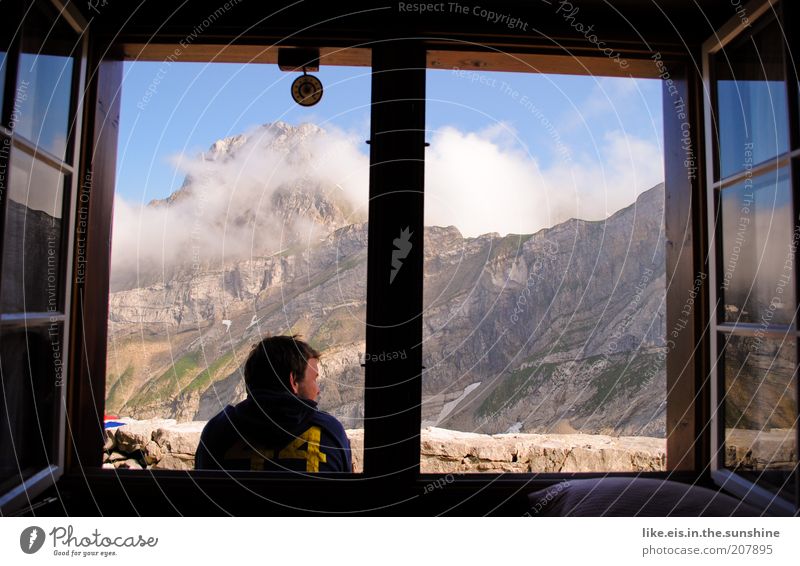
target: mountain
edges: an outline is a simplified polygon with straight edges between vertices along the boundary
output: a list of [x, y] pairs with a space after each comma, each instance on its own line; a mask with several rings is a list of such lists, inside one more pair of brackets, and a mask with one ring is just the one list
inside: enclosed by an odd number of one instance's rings
[[529, 236], [488, 236], [464, 240], [452, 229], [430, 228], [426, 236], [426, 301], [423, 391], [429, 394], [423, 407], [424, 425], [488, 433], [509, 432], [587, 432], [663, 436], [665, 411], [665, 331], [664, 308], [665, 284], [663, 241], [663, 184], [641, 194], [635, 203], [601, 222], [571, 220]]
[[366, 220], [365, 210], [358, 210], [351, 203], [355, 200], [352, 193], [362, 189], [358, 180], [346, 179], [345, 188], [338, 182], [360, 163], [347, 139], [339, 134], [333, 135], [312, 124], [294, 126], [281, 122], [264, 125], [248, 133], [219, 140], [197, 158], [177, 160], [186, 175], [182, 187], [163, 200], [155, 200], [143, 207], [118, 200], [115, 206], [111, 284], [112, 291], [127, 290], [168, 283], [190, 271], [197, 275], [242, 258], [264, 257], [293, 248], [297, 249], [326, 237], [336, 229]]
[[15, 313], [24, 311], [33, 312], [58, 312], [61, 298], [58, 294], [58, 284], [55, 278], [60, 271], [63, 245], [62, 224], [60, 211], [54, 216], [26, 204], [26, 195], [13, 191], [8, 194], [5, 227], [6, 238], [3, 245], [4, 263], [9, 266], [19, 266], [19, 269], [10, 269], [3, 275], [0, 305], [2, 312]]
[[[473, 432], [581, 432], [665, 436], [665, 365], [663, 184], [642, 193], [635, 202], [603, 221], [570, 220], [531, 235], [463, 237], [455, 227], [427, 227], [425, 231], [423, 425]], [[355, 218], [353, 205], [331, 196], [339, 193], [318, 180], [303, 182], [302, 176], [272, 193], [269, 216], [289, 222], [310, 217], [316, 227], [313, 238], [300, 229], [276, 249], [252, 249], [249, 256], [199, 263], [183, 259], [145, 276], [119, 278], [110, 299], [106, 411], [142, 419], [161, 417], [186, 421], [207, 419], [227, 404], [244, 398], [241, 368], [252, 344], [265, 334], [298, 333], [323, 353], [320, 406], [340, 418], [348, 429], [362, 427], [367, 225]], [[321, 134], [314, 126], [268, 125], [270, 151], [285, 151], [291, 166], [301, 171], [310, 155], [302, 141]], [[253, 146], [246, 136], [217, 141], [204, 162], [225, 164]], [[182, 188], [164, 201], [151, 202], [148, 208], [169, 210], [191, 201], [198, 182], [189, 174]], [[242, 209], [232, 218], [246, 226], [256, 221]]]

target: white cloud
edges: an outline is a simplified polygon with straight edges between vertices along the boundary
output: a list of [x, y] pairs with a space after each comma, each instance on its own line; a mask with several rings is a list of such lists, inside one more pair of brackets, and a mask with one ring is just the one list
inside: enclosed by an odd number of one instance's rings
[[552, 163], [540, 163], [535, 157], [513, 148], [508, 139], [514, 133], [506, 130], [505, 139], [497, 138], [501, 129], [475, 133], [460, 131], [454, 128], [444, 128], [434, 135], [426, 157], [426, 225], [456, 225], [464, 235], [474, 236], [489, 232], [510, 233], [531, 233], [574, 217], [589, 220], [600, 220], [633, 202], [640, 193], [663, 181], [663, 156], [655, 141], [640, 139], [616, 130], [607, 133], [594, 155], [571, 153], [571, 157]]

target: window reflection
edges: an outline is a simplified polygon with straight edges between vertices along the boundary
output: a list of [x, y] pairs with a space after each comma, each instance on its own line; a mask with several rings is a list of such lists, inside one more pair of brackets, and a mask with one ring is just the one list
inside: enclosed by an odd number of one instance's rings
[[782, 53], [782, 33], [777, 22], [773, 20], [759, 32], [742, 40], [739, 45], [727, 49], [713, 58], [717, 80], [717, 112], [720, 140], [720, 171], [723, 178], [788, 151], [788, 127], [787, 100]]
[[[762, 482], [780, 489], [785, 480], [797, 464], [797, 385], [795, 341], [791, 338], [767, 338], [760, 335], [746, 336], [728, 336], [724, 354], [725, 382], [724, 398], [725, 444], [724, 465], [740, 472], [764, 472]], [[793, 488], [793, 481], [789, 480], [787, 488]], [[773, 473], [784, 470], [786, 474]]]
[[11, 159], [8, 200], [6, 208], [5, 235], [3, 242], [3, 262], [0, 307], [4, 313], [32, 312], [58, 312], [60, 308], [61, 238], [63, 192], [65, 177], [60, 172], [19, 150], [13, 150]]
[[60, 17], [53, 25], [52, 20], [37, 12], [26, 19], [19, 62], [18, 79], [12, 118], [15, 132], [23, 136], [41, 148], [62, 159], [66, 157], [68, 136], [70, 127], [71, 87], [74, 65], [72, 53], [76, 45], [76, 35]]
[[792, 203], [788, 169], [784, 168], [753, 179], [749, 179], [721, 191], [723, 253], [720, 276], [725, 322], [759, 323], [764, 325], [792, 323], [795, 315], [794, 258], [797, 242], [793, 236]]
[[[0, 109], [4, 108], [3, 107], [5, 84], [5, 79], [7, 63], [7, 51], [0, 51]], [[2, 124], [5, 125], [5, 116], [2, 116]]]

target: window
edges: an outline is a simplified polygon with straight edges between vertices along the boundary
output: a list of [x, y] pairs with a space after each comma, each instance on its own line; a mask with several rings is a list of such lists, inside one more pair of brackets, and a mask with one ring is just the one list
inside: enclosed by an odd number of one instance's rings
[[[106, 415], [110, 428], [129, 417], [141, 422], [147, 441], [167, 438], [157, 428], [180, 430], [196, 439], [204, 421], [243, 396], [241, 365], [257, 332], [300, 332], [324, 350], [331, 405], [321, 405], [352, 427], [378, 430], [371, 466], [407, 470], [412, 453], [422, 472], [553, 472], [658, 471], [666, 469], [665, 271], [660, 81], [513, 73], [476, 73], [477, 80], [495, 84], [495, 101], [459, 85], [473, 76], [463, 69], [432, 70], [390, 60], [404, 70], [381, 70], [370, 77], [396, 84], [372, 98], [372, 111], [388, 121], [370, 132], [371, 181], [384, 192], [369, 202], [381, 239], [372, 253], [367, 251], [373, 236], [342, 245], [355, 229], [339, 230], [336, 271], [314, 272], [314, 254], [326, 246], [280, 245], [267, 253], [273, 223], [214, 221], [208, 200], [193, 202], [195, 187], [219, 188], [225, 207], [238, 208], [236, 194], [255, 178], [255, 188], [265, 192], [273, 175], [283, 182], [282, 158], [266, 161], [240, 134], [247, 113], [224, 119], [231, 105], [225, 96], [237, 73], [273, 73], [275, 82], [246, 95], [256, 110], [263, 95], [270, 116], [301, 112], [279, 86], [287, 74], [255, 66], [221, 66], [170, 62], [166, 73], [161, 62], [126, 64], [109, 315]], [[483, 238], [489, 245], [448, 272], [450, 224], [487, 220], [488, 209], [465, 199], [451, 184], [467, 182], [471, 190], [487, 190], [472, 183], [482, 159], [452, 147], [449, 157], [442, 153], [453, 140], [450, 118], [472, 126], [488, 116], [495, 133], [507, 127], [507, 138], [498, 141], [501, 157], [532, 173], [521, 180], [536, 182], [536, 165], [524, 146], [505, 143], [515, 135], [506, 112], [530, 124], [538, 143], [550, 146], [547, 194], [566, 182], [576, 209], [554, 202], [549, 217], [529, 194], [505, 194], [495, 189], [493, 214], [504, 207], [518, 222], [512, 227], [467, 228], [454, 249], [464, 251]], [[427, 458], [417, 442], [421, 425], [467, 432], [500, 433], [605, 434], [586, 460], [557, 468], [542, 468], [510, 453], [507, 464], [466, 466], [442, 467], [442, 458]], [[425, 135], [412, 121], [419, 118], [418, 89], [428, 81], [427, 99], [426, 209], [433, 214], [425, 230], [424, 271], [415, 272], [421, 208], [411, 204], [422, 176], [399, 181], [393, 171], [410, 162], [422, 164], [409, 133]], [[152, 459], [146, 445], [112, 444], [104, 449], [105, 468], [192, 468], [192, 453]], [[525, 314], [531, 272], [536, 283], [546, 263], [553, 268], [551, 291], [572, 307], [562, 314], [538, 308], [536, 322]], [[559, 118], [544, 116], [533, 97], [549, 84], [552, 95], [565, 87], [597, 98], [587, 101], [594, 122], [604, 122], [594, 131], [564, 93], [549, 108], [567, 108]], [[355, 80], [363, 101], [348, 101], [353, 111], [371, 106], [362, 69], [330, 68], [333, 97], [342, 83]], [[597, 136], [594, 160], [572, 155], [558, 127], [572, 128], [571, 137]], [[553, 392], [534, 391], [526, 378], [537, 378], [550, 387], [553, 368], [564, 377], [579, 368], [593, 377], [577, 385], [570, 378]], [[517, 406], [514, 420], [508, 405], [560, 398], [576, 399], [562, 415]], [[374, 286], [386, 285], [371, 303], [383, 313], [364, 328], [366, 292], [364, 284], [374, 274]], [[482, 352], [492, 362], [467, 374], [490, 373], [485, 389], [452, 373], [473, 365]], [[487, 335], [507, 336], [492, 322], [472, 324], [486, 314], [519, 331], [501, 347], [486, 346]], [[297, 256], [305, 265], [301, 290], [272, 267], [278, 257], [284, 270]], [[413, 356], [425, 354], [420, 408], [412, 395], [397, 388], [415, 386]], [[495, 297], [482, 286], [495, 265], [513, 272]], [[563, 347], [562, 351], [525, 350], [537, 321], [545, 336], [537, 341]], [[164, 136], [180, 139], [171, 165], [164, 167]], [[338, 287], [334, 296], [305, 289], [320, 278]], [[201, 148], [185, 142], [193, 129], [212, 132]], [[459, 301], [484, 292], [469, 317]], [[362, 367], [372, 371], [374, 381], [360, 397]], [[424, 292], [423, 318], [415, 316], [413, 293]], [[387, 107], [403, 102], [415, 116], [403, 118]], [[297, 125], [282, 124], [277, 132], [286, 145]], [[366, 278], [357, 276], [369, 252], [376, 259]], [[550, 240], [538, 230], [556, 225], [567, 231]], [[192, 95], [210, 90], [208, 103], [187, 100], [190, 86]], [[636, 104], [639, 113], [622, 117], [614, 108]], [[303, 318], [299, 299], [312, 301], [312, 317]], [[237, 153], [258, 155], [259, 163], [237, 162]], [[595, 259], [605, 253], [606, 260], [578, 266], [577, 255]], [[248, 249], [245, 261], [235, 255], [242, 240]], [[397, 375], [388, 375], [395, 362], [409, 366]], [[361, 174], [350, 166], [340, 185]], [[337, 147], [339, 158], [353, 153], [346, 143]], [[219, 245], [219, 258], [198, 257]], [[226, 136], [208, 129], [217, 121], [223, 124]], [[175, 91], [184, 99], [177, 107], [167, 95]], [[409, 137], [382, 145], [390, 133]], [[138, 140], [145, 140], [149, 153], [134, 150]], [[386, 340], [368, 346], [371, 331]], [[362, 432], [350, 434], [358, 452]], [[271, 144], [274, 126], [261, 134]], [[526, 223], [526, 216], [536, 213], [538, 224]], [[433, 324], [436, 315], [448, 324], [440, 328]], [[124, 438], [127, 424], [111, 434]], [[269, 169], [266, 182], [255, 166]], [[187, 133], [180, 133], [180, 121], [189, 122]], [[161, 77], [156, 88], [147, 90], [154, 77]], [[605, 182], [593, 189], [594, 180], [605, 175]], [[243, 79], [238, 90], [255, 87]], [[400, 460], [399, 444], [410, 448]], [[295, 155], [292, 165], [307, 167]], [[222, 166], [232, 181], [219, 176]], [[461, 215], [447, 215], [456, 206]]]
[[[423, 312], [424, 273], [423, 268], [422, 246], [414, 245], [405, 258], [399, 258], [395, 251], [403, 252], [394, 243], [406, 229], [418, 237], [424, 233], [423, 216], [424, 156], [438, 150], [433, 144], [425, 150], [425, 83], [427, 70], [431, 65], [426, 63], [426, 44], [416, 39], [409, 45], [380, 46], [380, 55], [374, 56], [375, 72], [371, 77], [373, 88], [371, 94], [373, 117], [378, 117], [381, 123], [370, 123], [369, 147], [371, 168], [370, 177], [372, 199], [369, 203], [371, 218], [380, 220], [369, 224], [367, 279], [368, 305], [366, 311], [367, 329], [365, 339], [365, 355], [362, 359], [365, 367], [364, 414], [365, 469], [372, 475], [397, 474], [401, 486], [413, 486], [419, 479], [420, 449], [419, 445], [420, 425], [423, 421], [419, 405], [424, 398], [422, 390], [423, 380], [432, 376], [436, 368], [430, 365], [428, 375], [421, 375], [423, 338], [423, 319], [415, 314]], [[693, 354], [695, 344], [683, 344], [669, 353], [680, 358], [681, 367], [667, 375], [668, 384], [671, 374], [681, 372], [684, 405], [677, 407], [674, 428], [667, 424], [667, 443], [678, 435], [685, 443], [686, 452], [694, 451], [694, 441], [701, 437], [703, 424], [700, 411], [695, 411], [694, 401], [696, 393]], [[206, 361], [191, 357], [184, 359], [183, 352], [178, 351], [177, 359], [164, 363], [164, 370], [158, 377], [172, 369], [172, 382], [165, 378], [164, 383], [170, 387], [177, 385], [178, 389], [167, 390], [168, 397], [185, 386], [174, 377], [205, 377], [211, 369], [217, 377], [224, 372]], [[125, 407], [125, 381], [127, 364], [115, 364], [114, 342], [121, 334], [114, 336], [108, 350], [109, 361], [108, 366], [109, 378], [106, 383], [104, 372], [99, 372], [99, 386], [108, 385], [107, 393], [112, 401], [107, 407]], [[98, 442], [97, 427], [92, 411], [85, 409], [94, 407], [89, 402], [79, 407], [79, 417], [85, 417], [80, 430], [84, 434], [77, 442], [88, 439], [85, 444], [97, 443], [95, 448], [80, 453], [81, 457], [95, 465], [99, 464], [101, 450]], [[665, 208], [671, 213], [673, 222], [677, 215], [694, 209], [695, 201], [689, 199], [694, 195], [689, 184], [676, 192], [668, 177], [666, 185], [667, 196]], [[666, 292], [669, 298], [676, 286], [682, 291], [691, 292], [695, 268], [682, 270], [673, 277], [669, 248], [665, 253], [667, 265], [666, 272], [670, 284]], [[113, 328], [106, 334], [106, 316], [100, 316], [88, 332], [86, 345], [91, 348], [96, 342], [104, 360], [106, 341], [114, 332]], [[695, 242], [703, 240], [689, 230], [675, 229], [676, 222], [668, 223], [666, 227], [684, 238], [683, 243], [691, 245], [680, 250], [682, 262], [688, 256], [690, 266], [699, 254]], [[556, 72], [564, 72], [565, 68], [581, 73], [581, 66], [588, 58], [576, 61], [571, 57], [553, 57], [549, 54], [532, 56], [539, 61], [547, 60]], [[672, 148], [667, 153], [667, 169], [674, 171], [676, 162], [683, 163], [684, 155], [676, 160], [675, 141], [680, 141], [680, 133], [676, 134], [673, 114], [670, 134], [666, 132], [669, 112], [664, 112], [666, 147]], [[239, 322], [220, 313], [219, 319], [214, 319], [215, 331], [227, 332], [225, 320], [233, 328], [246, 327], [252, 320], [252, 314]], [[636, 75], [655, 77], [659, 71], [651, 61], [640, 53], [636, 63]], [[160, 35], [156, 31], [152, 48], [162, 54], [172, 52], [175, 36]], [[207, 60], [226, 50], [213, 45], [197, 45], [196, 60]], [[232, 289], [230, 297], [235, 297], [240, 282], [235, 274], [221, 277], [226, 289]], [[100, 219], [90, 226], [98, 240], [107, 241], [110, 235]], [[702, 469], [702, 456], [697, 456], [700, 460], [696, 468], [694, 456], [683, 468], [691, 473], [687, 477], [695, 479]], [[136, 47], [124, 42], [136, 41], [129, 35], [120, 39], [126, 57], [133, 58]], [[112, 297], [112, 327], [121, 322], [113, 312], [121, 313], [120, 306], [124, 307], [119, 297]], [[86, 295], [87, 305], [92, 306], [92, 301], [106, 303], [108, 296], [103, 289], [100, 293]], [[89, 375], [90, 371], [84, 368], [80, 382], [98, 386], [98, 375]], [[205, 481], [219, 479], [198, 472], [191, 477], [192, 485], [202, 485]], [[90, 473], [92, 480], [110, 482], [112, 475], [97, 470]], [[221, 112], [204, 114], [196, 123], [202, 128]], [[119, 162], [124, 160], [128, 135], [119, 139]], [[236, 45], [240, 57], [250, 49], [263, 53], [261, 47]], [[539, 40], [521, 39], [522, 50], [533, 49]], [[106, 117], [99, 101], [88, 117]], [[198, 149], [192, 155], [200, 155], [209, 151], [207, 141], [191, 149]], [[689, 63], [689, 54], [674, 55], [679, 65]], [[184, 340], [198, 329], [192, 327], [186, 335], [170, 334], [171, 338]], [[459, 398], [455, 397], [439, 404], [438, 411], [430, 411], [437, 418], [446, 404]], [[119, 477], [127, 489], [129, 476], [146, 475], [119, 473]], [[156, 20], [143, 16], [142, 29], [147, 29]], [[680, 297], [678, 301], [668, 301], [667, 317], [676, 303], [682, 303], [686, 297]], [[667, 419], [672, 404], [669, 395], [675, 390], [668, 385]], [[113, 144], [109, 144], [111, 157], [105, 162], [112, 162], [117, 155]], [[181, 174], [177, 179], [177, 186], [170, 186], [171, 191], [178, 190], [185, 177]], [[607, 69], [612, 65], [604, 60], [600, 65], [586, 67]], [[497, 42], [496, 30], [488, 30], [486, 36]], [[691, 99], [687, 94], [692, 89], [684, 87], [684, 96], [689, 108]], [[175, 31], [188, 24], [185, 20], [175, 23]], [[103, 143], [94, 147], [98, 155], [103, 154]], [[686, 122], [695, 126], [695, 116], [690, 114]], [[97, 391], [96, 387], [82, 396], [84, 400]], [[684, 219], [691, 229], [692, 219], [687, 213]], [[110, 217], [110, 207], [101, 210], [105, 217]], [[159, 309], [166, 304], [161, 297], [157, 297]], [[108, 83], [107, 88], [113, 91], [120, 85]], [[428, 203], [434, 202], [436, 196], [433, 192], [428, 197]], [[445, 75], [450, 71], [450, 66], [444, 63], [440, 68], [446, 68]], [[393, 266], [395, 258], [400, 260], [402, 267]], [[385, 361], [393, 352], [397, 354], [396, 359]], [[425, 252], [435, 254], [439, 250], [426, 248]], [[436, 102], [427, 100], [428, 107], [432, 109]], [[165, 286], [162, 290], [165, 295], [172, 291]], [[180, 323], [188, 325], [192, 322], [182, 318]], [[274, 483], [266, 481], [270, 488], [274, 491]], [[161, 91], [152, 96], [157, 98], [165, 93]], [[593, 48], [588, 45], [582, 53], [586, 53]], [[171, 474], [164, 474], [160, 477], [179, 477]], [[162, 61], [163, 57], [151, 57], [152, 60]], [[144, 205], [155, 196], [150, 195], [145, 200]], [[95, 130], [94, 141], [101, 139]], [[453, 52], [451, 61], [459, 56]], [[151, 164], [146, 163], [143, 169], [147, 170]], [[740, 412], [748, 413], [745, 405]], [[150, 99], [144, 105], [152, 104], [154, 100]], [[265, 478], [253, 478], [254, 483]], [[187, 481], [180, 486], [185, 491]], [[282, 29], [276, 23], [274, 30]], [[600, 59], [594, 51], [591, 56]], [[563, 61], [568, 58], [572, 61], [568, 64]], [[115, 412], [108, 416], [121, 416]], [[115, 246], [119, 237], [115, 234]], [[167, 316], [175, 316], [171, 310]], [[100, 197], [110, 198], [107, 193]], [[391, 278], [393, 269], [397, 273]], [[226, 39], [224, 32], [219, 36]], [[196, 93], [194, 88], [187, 92]]]
[[70, 291], [71, 223], [76, 180], [76, 113], [80, 80], [79, 67], [83, 43], [77, 31], [47, 2], [36, 2], [23, 21], [18, 52], [14, 46], [2, 56], [3, 98], [6, 110], [0, 135], [0, 161], [3, 199], [0, 204], [2, 259], [2, 277], [0, 281], [0, 486], [0, 503], [4, 506], [29, 499], [60, 475], [64, 461], [63, 438], [68, 331], [66, 323]]
[[469, 69], [427, 71], [426, 228], [424, 278], [422, 412], [422, 472], [554, 472], [663, 471], [666, 466], [666, 305], [661, 82], [649, 79], [541, 74], [533, 67], [527, 73], [489, 72]]
[[[105, 468], [194, 469], [194, 450], [204, 423], [231, 404], [246, 398], [242, 369], [253, 345], [266, 336], [298, 334], [322, 355], [319, 408], [336, 416], [350, 434], [356, 471], [361, 471], [364, 408], [363, 371], [365, 344], [367, 231], [370, 89], [370, 67], [331, 66], [323, 55], [317, 75], [325, 92], [319, 104], [308, 109], [292, 101], [290, 86], [302, 73], [280, 71], [275, 64], [184, 63], [175, 57], [160, 61], [128, 61], [124, 73], [109, 305], [105, 408], [108, 436], [103, 458]], [[165, 439], [177, 435], [185, 440], [179, 443]]]
[[798, 336], [798, 311], [796, 250], [800, 234], [794, 177], [799, 141], [792, 137], [789, 115], [797, 115], [797, 99], [789, 99], [784, 24], [779, 8], [763, 4], [752, 19], [752, 25], [728, 25], [723, 41], [711, 40], [706, 44], [708, 82], [711, 105], [706, 109], [710, 135], [708, 192], [713, 218], [713, 258], [712, 334], [713, 370], [716, 380], [713, 407], [715, 434], [712, 456], [717, 480], [730, 489], [738, 489], [766, 506], [791, 509], [796, 503], [798, 400], [797, 358]]

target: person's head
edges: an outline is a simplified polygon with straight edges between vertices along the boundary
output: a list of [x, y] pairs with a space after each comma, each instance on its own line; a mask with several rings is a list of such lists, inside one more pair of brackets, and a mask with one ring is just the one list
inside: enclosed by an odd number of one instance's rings
[[308, 344], [294, 336], [275, 336], [266, 338], [254, 345], [244, 367], [245, 381], [248, 391], [257, 390], [279, 392], [288, 391], [303, 399], [316, 400], [320, 391], [317, 382], [319, 353]]

